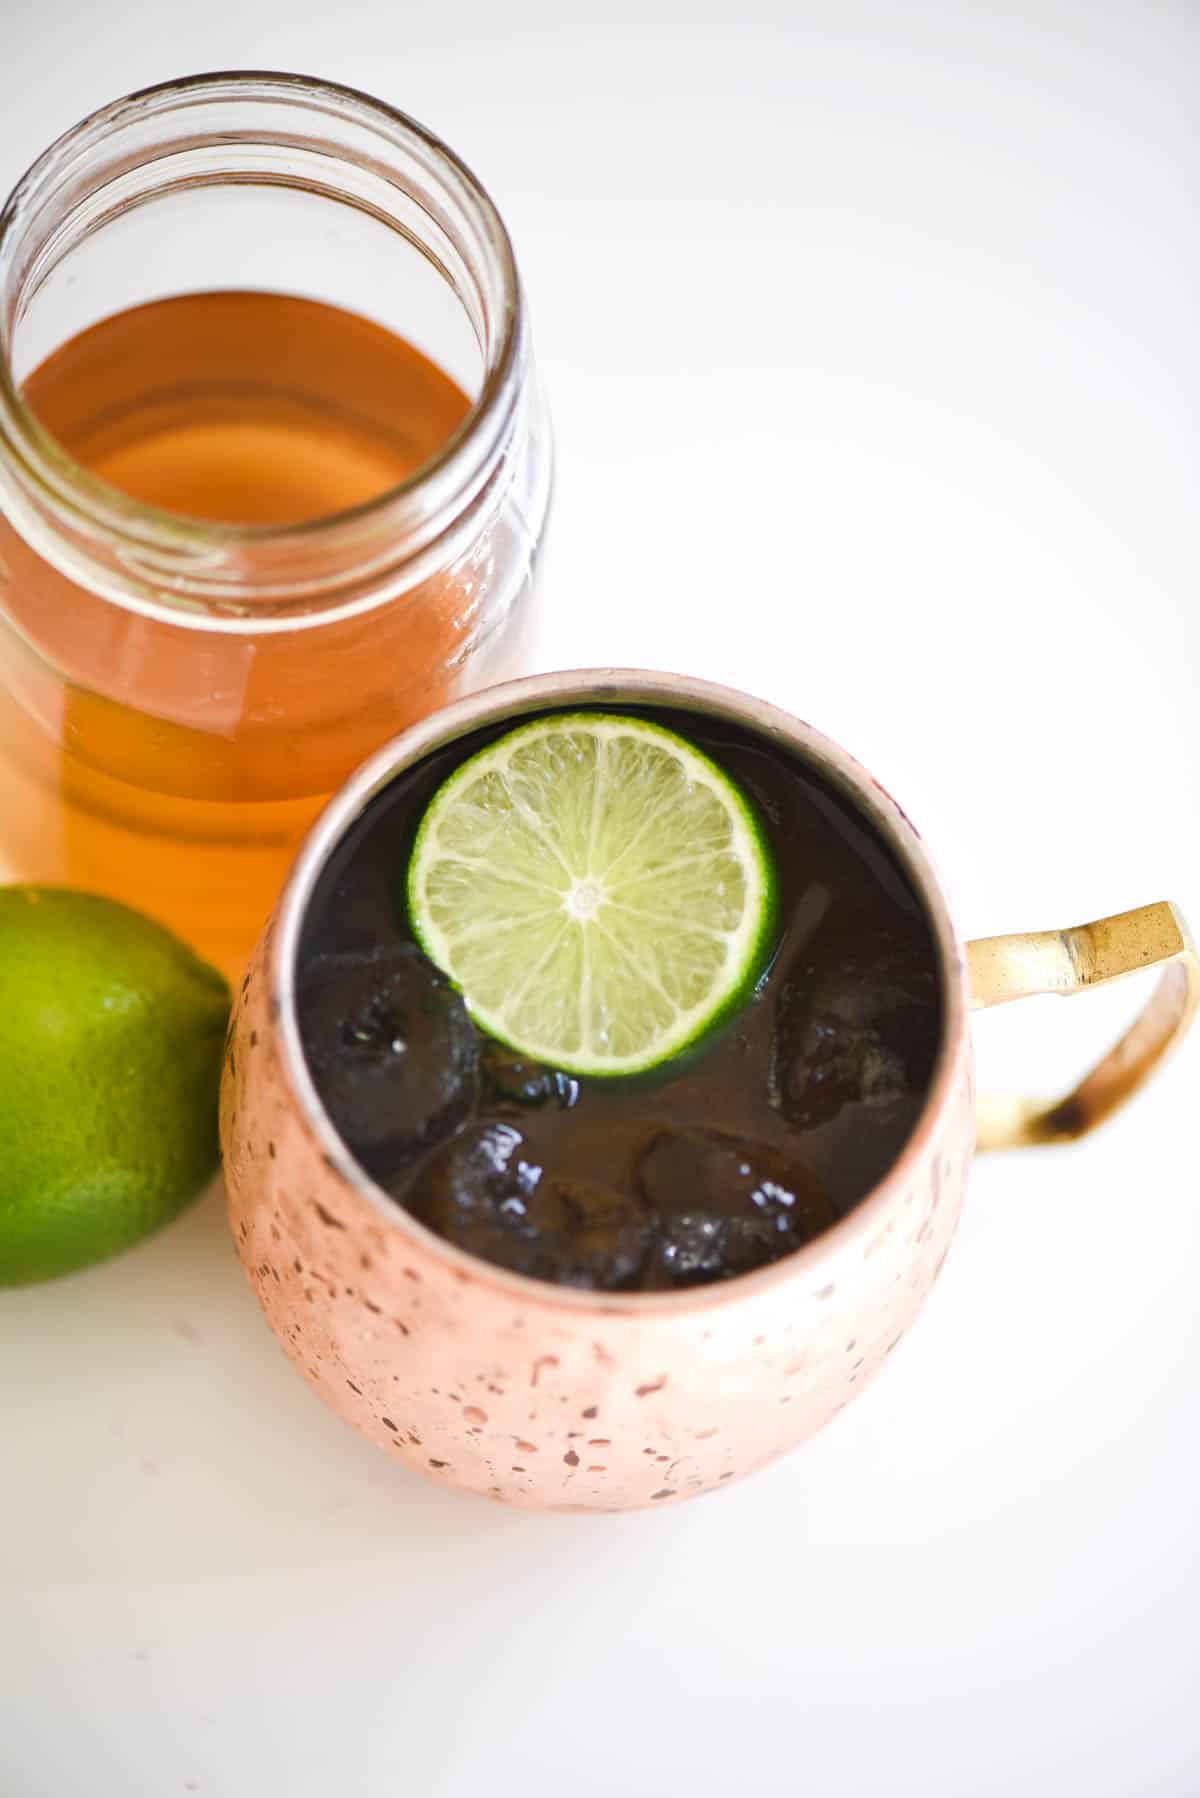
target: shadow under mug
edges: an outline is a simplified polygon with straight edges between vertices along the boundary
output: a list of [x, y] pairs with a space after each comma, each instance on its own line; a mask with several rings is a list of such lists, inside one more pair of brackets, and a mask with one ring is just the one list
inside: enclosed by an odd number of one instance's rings
[[[230, 1222], [242, 1262], [282, 1347], [328, 1403], [379, 1447], [442, 1482], [519, 1506], [559, 1510], [618, 1510], [690, 1497], [753, 1471], [820, 1429], [864, 1387], [911, 1323], [949, 1251], [975, 1149], [1052, 1143], [1081, 1135], [1118, 1108], [1187, 1028], [1200, 1002], [1200, 966], [1179, 913], [1163, 902], [1075, 929], [963, 942], [919, 835], [891, 797], [843, 750], [783, 711], [723, 687], [666, 674], [604, 670], [538, 676], [489, 690], [433, 714], [376, 753], [335, 797], [309, 834], [257, 949], [235, 1008], [222, 1093], [222, 1132]], [[928, 914], [944, 990], [944, 1036], [923, 1112], [895, 1166], [846, 1217], [790, 1257], [729, 1282], [670, 1293], [592, 1293], [545, 1284], [482, 1262], [433, 1235], [371, 1181], [345, 1147], [322, 1108], [302, 1056], [295, 1006], [297, 951], [313, 888], [331, 853], [371, 799], [401, 771], [477, 729], [548, 708], [592, 704], [677, 707], [731, 721], [815, 766], [872, 825], [904, 867]], [[1126, 1035], [1068, 1097], [1047, 1108], [1021, 1099], [976, 1105], [967, 1012], [1031, 994], [1077, 992], [1158, 964], [1163, 972], [1148, 1005]]]

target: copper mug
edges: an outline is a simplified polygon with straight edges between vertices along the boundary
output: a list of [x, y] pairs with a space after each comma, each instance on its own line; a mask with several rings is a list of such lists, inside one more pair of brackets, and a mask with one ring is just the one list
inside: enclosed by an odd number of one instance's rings
[[[787, 713], [731, 690], [675, 675], [606, 670], [538, 676], [486, 691], [429, 716], [376, 753], [331, 801], [309, 835], [259, 943], [235, 1008], [222, 1093], [222, 1131], [230, 1223], [244, 1268], [285, 1351], [329, 1405], [390, 1455], [446, 1484], [525, 1508], [611, 1511], [685, 1499], [752, 1472], [820, 1429], [864, 1387], [908, 1328], [944, 1262], [959, 1216], [974, 1149], [1053, 1143], [1082, 1135], [1122, 1104], [1186, 1030], [1200, 1001], [1200, 966], [1179, 913], [1163, 902], [1071, 930], [963, 942], [920, 836], [895, 802], [845, 751]], [[479, 1261], [432, 1234], [383, 1192], [356, 1163], [325, 1115], [302, 1056], [295, 1007], [297, 953], [307, 906], [328, 857], [374, 795], [402, 770], [476, 729], [551, 707], [598, 703], [679, 707], [729, 720], [814, 764], [887, 841], [925, 903], [941, 964], [945, 1033], [924, 1109], [898, 1162], [847, 1216], [792, 1256], [726, 1283], [671, 1293], [590, 1293], [535, 1281]], [[1157, 964], [1163, 971], [1135, 1025], [1069, 1096], [1048, 1108], [1022, 1100], [976, 1107], [968, 1011], [1036, 993], [1073, 994]]]

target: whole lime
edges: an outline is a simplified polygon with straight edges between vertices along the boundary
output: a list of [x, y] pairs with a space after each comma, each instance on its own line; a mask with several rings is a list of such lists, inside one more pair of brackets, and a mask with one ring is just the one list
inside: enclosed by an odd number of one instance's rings
[[0, 1286], [51, 1278], [94, 1263], [136, 1242], [177, 1214], [198, 1192], [218, 1165], [217, 1093], [230, 994], [223, 978], [164, 928], [126, 906], [95, 895], [54, 887], [0, 886]]

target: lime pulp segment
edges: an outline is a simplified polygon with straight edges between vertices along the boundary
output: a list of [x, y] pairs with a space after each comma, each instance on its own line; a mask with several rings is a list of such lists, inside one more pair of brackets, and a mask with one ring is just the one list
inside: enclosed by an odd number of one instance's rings
[[424, 952], [456, 983], [479, 1027], [523, 1053], [578, 1075], [624, 1076], [655, 1067], [700, 1038], [752, 987], [765, 961], [776, 909], [777, 874], [757, 816], [734, 781], [685, 739], [655, 723], [618, 714], [551, 715], [516, 728], [470, 758], [438, 788], [420, 824], [408, 869], [408, 901], [411, 923]]

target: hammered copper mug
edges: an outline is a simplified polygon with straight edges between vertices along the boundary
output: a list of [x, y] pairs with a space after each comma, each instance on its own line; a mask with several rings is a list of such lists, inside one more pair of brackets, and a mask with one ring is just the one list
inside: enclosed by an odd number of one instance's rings
[[[235, 1009], [223, 1087], [222, 1132], [230, 1220], [241, 1259], [282, 1347], [332, 1408], [394, 1457], [445, 1483], [526, 1508], [611, 1511], [686, 1498], [751, 1472], [817, 1431], [861, 1391], [909, 1326], [943, 1263], [956, 1225], [974, 1149], [1050, 1143], [1082, 1135], [1118, 1107], [1185, 1031], [1200, 1001], [1200, 966], [1178, 912], [1163, 902], [1071, 930], [963, 942], [918, 833], [889, 795], [842, 749], [779, 709], [718, 686], [660, 673], [597, 671], [535, 677], [492, 689], [437, 712], [376, 753], [336, 796], [311, 831], [258, 946]], [[296, 961], [306, 909], [326, 859], [375, 794], [401, 771], [473, 730], [548, 708], [591, 704], [676, 706], [730, 720], [816, 766], [889, 844], [925, 905], [942, 972], [943, 1039], [923, 1111], [896, 1165], [846, 1217], [792, 1256], [726, 1283], [670, 1293], [590, 1293], [535, 1281], [477, 1260], [432, 1234], [370, 1181], [325, 1116], [302, 1055], [295, 1008]], [[1162, 978], [1137, 1022], [1070, 1096], [1049, 1108], [1018, 1100], [976, 1110], [967, 1012], [1034, 993], [1072, 994], [1156, 964]]]

